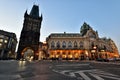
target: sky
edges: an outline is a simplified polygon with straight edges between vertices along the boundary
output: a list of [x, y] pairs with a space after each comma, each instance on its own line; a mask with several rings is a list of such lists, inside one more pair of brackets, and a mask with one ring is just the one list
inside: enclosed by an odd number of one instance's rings
[[100, 38], [104, 37], [111, 38], [115, 43], [120, 51], [120, 28], [120, 0], [0, 0], [0, 29], [3, 30], [16, 33], [18, 41], [20, 36], [21, 30], [23, 26], [24, 14], [27, 9], [28, 13], [30, 12], [32, 7], [34, 4], [39, 5], [39, 12], [40, 16], [41, 14], [43, 15], [43, 19], [40, 32], [41, 33], [40, 40], [42, 42], [46, 40], [46, 37], [52, 33], [64, 33], [62, 32], [71, 33], [79, 33], [81, 27], [84, 22], [88, 23], [96, 32], [97, 29]]

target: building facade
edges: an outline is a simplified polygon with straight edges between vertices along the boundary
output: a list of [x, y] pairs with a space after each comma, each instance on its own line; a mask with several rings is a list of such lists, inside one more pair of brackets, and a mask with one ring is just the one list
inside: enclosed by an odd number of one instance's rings
[[39, 16], [39, 6], [35, 5], [33, 5], [32, 9], [29, 15], [26, 10], [26, 13], [25, 11], [24, 17], [24, 21], [23, 26], [20, 37], [20, 41], [19, 42], [17, 54], [18, 54], [17, 57], [17, 59], [19, 59], [23, 58], [28, 59], [32, 58], [34, 59], [38, 59], [39, 44], [40, 34], [41, 24], [42, 20], [42, 16], [43, 15]]
[[40, 42], [39, 48], [39, 52], [38, 57], [39, 55], [38, 60], [41, 60], [48, 59], [49, 56], [47, 50], [48, 50], [48, 46], [46, 42]]
[[0, 30], [0, 59], [15, 59], [16, 54], [15, 53], [17, 42], [16, 34], [14, 33], [7, 32], [2, 30]]
[[49, 58], [54, 59], [74, 59], [87, 60], [85, 59], [94, 60], [100, 58], [106, 59], [108, 58], [119, 57], [118, 49], [117, 48], [113, 40], [111, 39], [103, 38], [99, 38], [98, 33], [98, 32], [93, 30], [87, 23], [85, 23], [81, 26], [80, 33], [65, 33], [67, 32], [61, 33], [53, 33], [48, 36], [46, 41], [47, 41], [48, 46], [48, 50]]

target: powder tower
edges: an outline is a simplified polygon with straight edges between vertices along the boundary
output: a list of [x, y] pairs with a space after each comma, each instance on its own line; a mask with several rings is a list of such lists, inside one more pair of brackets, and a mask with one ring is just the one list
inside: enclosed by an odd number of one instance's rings
[[39, 14], [39, 6], [35, 5], [33, 5], [32, 9], [29, 15], [26, 10], [26, 13], [25, 11], [24, 17], [24, 21], [23, 26], [20, 37], [18, 48], [17, 55], [17, 59], [22, 59], [20, 58], [29, 59], [37, 59], [38, 57], [38, 51], [39, 45], [40, 33], [42, 18], [42, 14], [40, 17]]

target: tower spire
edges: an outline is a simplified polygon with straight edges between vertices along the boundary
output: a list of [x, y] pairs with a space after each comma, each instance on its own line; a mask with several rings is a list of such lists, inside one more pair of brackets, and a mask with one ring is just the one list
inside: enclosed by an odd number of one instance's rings
[[39, 16], [39, 6], [35, 5], [34, 4], [30, 13], [30, 17], [31, 16], [34, 18], [38, 18]]

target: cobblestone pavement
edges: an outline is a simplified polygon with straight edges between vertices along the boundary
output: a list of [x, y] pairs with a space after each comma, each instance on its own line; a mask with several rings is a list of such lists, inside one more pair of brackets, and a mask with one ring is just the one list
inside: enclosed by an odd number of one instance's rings
[[26, 61], [18, 61], [12, 60], [10, 61], [0, 61], [0, 80], [120, 80], [120, 63], [112, 62], [105, 62], [87, 61], [52, 61], [48, 60], [44, 61], [34, 61], [30, 62]]

